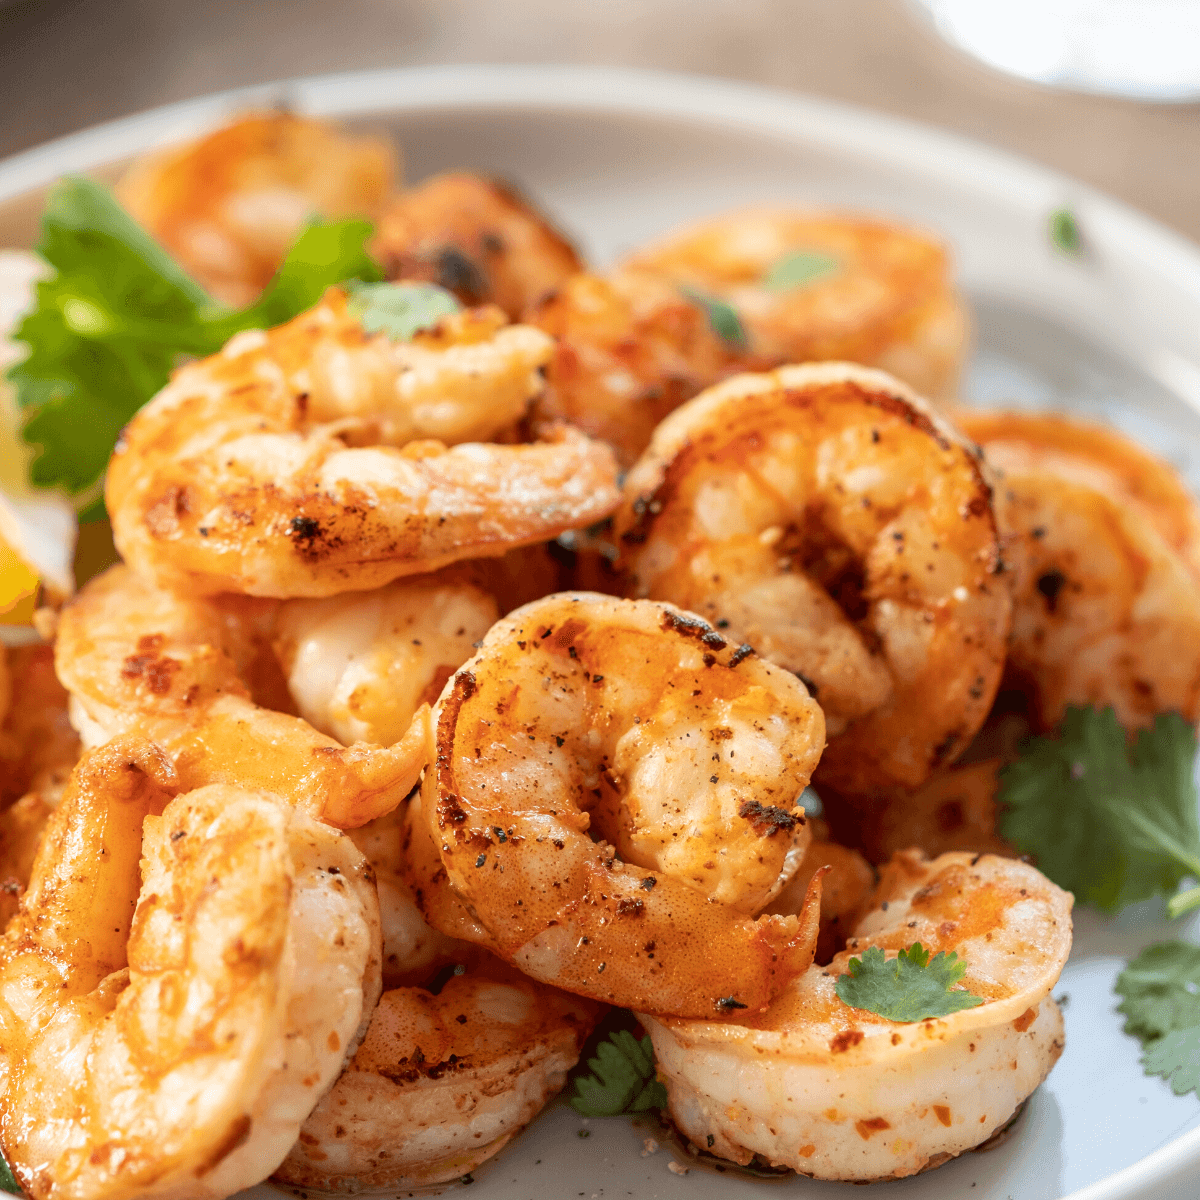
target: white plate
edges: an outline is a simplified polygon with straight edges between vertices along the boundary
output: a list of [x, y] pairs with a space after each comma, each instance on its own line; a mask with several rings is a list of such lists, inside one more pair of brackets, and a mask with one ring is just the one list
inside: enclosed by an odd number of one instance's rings
[[[193, 135], [251, 103], [287, 102], [302, 111], [351, 119], [392, 132], [405, 150], [409, 178], [457, 165], [490, 169], [520, 181], [558, 215], [598, 263], [688, 218], [760, 200], [847, 207], [896, 215], [938, 232], [951, 243], [977, 319], [977, 346], [965, 390], [970, 400], [1065, 408], [1110, 419], [1174, 461], [1200, 491], [1200, 256], [1190, 243], [1126, 208], [1050, 171], [947, 135], [829, 103], [721, 82], [630, 71], [520, 67], [458, 67], [356, 74], [294, 82], [185, 103], [91, 130], [0, 163], [0, 246], [31, 242], [43, 188], [64, 172], [108, 169], [136, 152]], [[1141, 1073], [1137, 1041], [1122, 1035], [1111, 985], [1127, 957], [1162, 936], [1197, 937], [1197, 922], [1167, 927], [1158, 905], [1144, 905], [1110, 922], [1084, 910], [1077, 915], [1075, 948], [1057, 993], [1066, 995], [1067, 1051], [1004, 1145], [965, 1155], [933, 1173], [880, 1187], [893, 1200], [1136, 1200], [1182, 1200], [1200, 1193], [1200, 1103]], [[585, 1122], [560, 1103], [478, 1173], [469, 1194], [483, 1200], [613, 1198], [710, 1200], [862, 1195], [848, 1185], [766, 1181], [694, 1167], [686, 1178], [668, 1172], [669, 1150], [641, 1157], [645, 1129], [624, 1118]], [[1081, 261], [1064, 258], [1047, 239], [1048, 214], [1066, 204], [1077, 214], [1089, 251]], [[280, 1193], [259, 1187], [260, 1200]]]

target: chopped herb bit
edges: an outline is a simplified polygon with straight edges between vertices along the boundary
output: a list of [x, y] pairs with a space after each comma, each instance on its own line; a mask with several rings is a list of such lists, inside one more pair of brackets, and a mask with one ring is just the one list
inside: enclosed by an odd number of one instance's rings
[[685, 297], [703, 309], [713, 332], [733, 349], [747, 349], [748, 339], [740, 318], [734, 308], [726, 302], [689, 287], [681, 287], [681, 291]]
[[460, 311], [462, 306], [452, 294], [439, 286], [427, 283], [372, 283], [355, 286], [347, 311], [360, 320], [368, 333], [385, 333], [392, 341], [409, 341], [419, 331], [435, 326], [444, 317]]
[[0, 1190], [16, 1195], [23, 1195], [22, 1189], [17, 1181], [4, 1157], [0, 1154]]
[[592, 1075], [575, 1077], [576, 1096], [571, 1101], [572, 1108], [584, 1116], [607, 1116], [627, 1112], [639, 1112], [666, 1107], [667, 1100], [666, 1089], [657, 1079], [651, 1039], [647, 1035], [639, 1041], [627, 1030], [618, 1030], [597, 1046], [597, 1056], [586, 1061]]
[[1053, 244], [1063, 253], [1073, 256], [1079, 256], [1083, 249], [1082, 239], [1077, 220], [1073, 212], [1065, 207], [1054, 211], [1050, 217], [1050, 237]]
[[867, 1010], [895, 1022], [914, 1023], [930, 1018], [944, 1016], [983, 1004], [982, 998], [955, 986], [965, 973], [966, 965], [955, 953], [940, 952], [932, 958], [918, 941], [889, 961], [879, 947], [868, 947], [861, 959], [853, 956], [849, 962], [849, 973], [839, 976], [835, 986], [838, 997], [850, 1007]]
[[1200, 947], [1179, 941], [1169, 941], [1148, 947], [1118, 977], [1115, 989], [1124, 999], [1118, 1010], [1126, 1015], [1125, 1032], [1139, 1038], [1143, 1045], [1142, 1064], [1147, 1074], [1164, 1076], [1176, 1094], [1194, 1091], [1200, 1096]]
[[762, 283], [767, 290], [778, 292], [789, 291], [827, 277], [837, 272], [842, 266], [838, 258], [821, 252], [801, 249], [787, 254], [772, 265], [763, 277]]
[[1186, 876], [1200, 881], [1200, 827], [1193, 773], [1197, 745], [1195, 730], [1179, 714], [1163, 714], [1130, 742], [1113, 711], [1069, 707], [1054, 736], [1034, 738], [1024, 744], [1020, 757], [1001, 772], [998, 800], [1003, 807], [999, 831], [1021, 851], [1035, 856], [1039, 869], [1079, 899], [1111, 912], [1155, 895], [1171, 896], [1167, 910], [1172, 917], [1200, 905], [1200, 886], [1174, 894]]

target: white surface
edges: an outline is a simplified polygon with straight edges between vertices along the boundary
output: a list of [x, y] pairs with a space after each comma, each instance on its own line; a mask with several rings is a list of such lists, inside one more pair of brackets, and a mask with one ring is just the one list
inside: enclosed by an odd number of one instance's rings
[[[952, 245], [977, 318], [977, 352], [964, 390], [968, 399], [1064, 408], [1109, 418], [1176, 462], [1200, 491], [1200, 258], [1189, 243], [1131, 211], [1053, 172], [948, 136], [823, 102], [726, 83], [625, 71], [479, 67], [383, 72], [303, 81], [176, 106], [62, 140], [0, 165], [0, 232], [25, 230], [31, 205], [14, 201], [65, 171], [100, 168], [144, 148], [190, 135], [246, 104], [285, 100], [305, 111], [350, 117], [393, 132], [404, 147], [411, 179], [448, 166], [475, 166], [507, 174], [542, 199], [600, 262], [669, 226], [724, 207], [764, 200], [846, 207], [893, 214], [940, 232]], [[1141, 1073], [1137, 1042], [1122, 1035], [1111, 985], [1126, 958], [1162, 936], [1197, 936], [1197, 925], [1168, 927], [1154, 904], [1109, 921], [1080, 912], [1075, 950], [1057, 993], [1068, 993], [1066, 1053], [1005, 1144], [985, 1153], [969, 1154], [933, 1173], [879, 1188], [895, 1200], [1190, 1200], [1200, 1193], [1200, 1101], [1173, 1096], [1164, 1082]], [[468, 1194], [481, 1200], [540, 1200], [561, 1197], [714, 1200], [859, 1196], [849, 1185], [753, 1179], [694, 1167], [686, 1177], [668, 1172], [669, 1150], [642, 1158], [642, 1139], [654, 1131], [621, 1118], [586, 1123], [560, 1104], [479, 1173]], [[1047, 240], [1048, 215], [1066, 203], [1076, 212], [1089, 250], [1080, 261], [1062, 257]], [[251, 1193], [265, 1200], [279, 1193], [263, 1187]]]

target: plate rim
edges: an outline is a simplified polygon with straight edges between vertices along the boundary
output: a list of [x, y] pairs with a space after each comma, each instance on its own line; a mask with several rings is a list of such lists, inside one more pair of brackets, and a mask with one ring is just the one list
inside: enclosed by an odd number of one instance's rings
[[[477, 63], [372, 69], [296, 77], [220, 91], [156, 107], [71, 133], [0, 160], [0, 205], [9, 204], [67, 174], [90, 171], [200, 134], [222, 118], [247, 108], [288, 106], [310, 115], [344, 119], [391, 112], [531, 111], [674, 119], [738, 129], [800, 142], [819, 142], [909, 170], [917, 162], [925, 175], [968, 190], [1002, 192], [1005, 203], [1043, 214], [1065, 204], [1086, 205], [1090, 219], [1101, 221], [1109, 238], [1200, 303], [1200, 245], [1140, 210], [1056, 169], [965, 136], [875, 110], [786, 89], [693, 74], [639, 68], [542, 64], [489, 64]], [[1196, 1127], [1114, 1173], [1063, 1196], [1060, 1200], [1137, 1200], [1170, 1185], [1182, 1186], [1200, 1165], [1200, 1129]]]

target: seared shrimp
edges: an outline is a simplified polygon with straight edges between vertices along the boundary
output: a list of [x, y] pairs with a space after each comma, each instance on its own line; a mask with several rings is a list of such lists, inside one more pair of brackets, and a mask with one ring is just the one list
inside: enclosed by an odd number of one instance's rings
[[888, 375], [845, 364], [816, 364], [733, 378], [691, 401], [661, 423], [647, 452], [627, 477], [615, 529], [634, 595], [677, 602], [806, 680], [825, 713], [831, 739], [817, 778], [853, 794], [882, 786], [915, 786], [964, 749], [986, 716], [1001, 676], [1011, 609], [987, 478], [969, 446], [915, 394]]
[[482, 942], [530, 976], [608, 1002], [690, 1015], [764, 1006], [783, 983], [811, 960], [817, 916], [752, 918], [794, 874], [808, 839], [798, 799], [824, 744], [821, 712], [795, 677], [758, 659], [748, 646], [734, 647], [701, 620], [670, 605], [627, 601], [586, 593], [565, 593], [524, 606], [493, 626], [477, 654], [448, 683], [434, 712], [436, 767], [425, 775], [420, 812], [440, 855], [445, 882], [479, 923], [480, 934], [431, 907], [427, 919], [447, 932]]
[[451, 977], [438, 993], [410, 987], [384, 993], [358, 1054], [306, 1123], [298, 1141], [274, 1178], [294, 1186], [353, 1191], [369, 1188], [417, 1187], [455, 1180], [495, 1154], [532, 1119], [561, 1088], [600, 1012], [599, 1005], [534, 982], [492, 959]]
[[847, 360], [886, 370], [931, 399], [951, 398], [967, 343], [967, 317], [951, 283], [945, 250], [925, 235], [896, 226], [844, 215], [766, 209], [741, 211], [714, 218], [631, 256], [626, 268], [656, 274], [675, 285], [727, 303], [739, 317], [747, 348], [757, 361], [772, 365], [820, 360]]
[[536, 208], [510, 185], [465, 171], [437, 175], [398, 196], [381, 215], [372, 248], [389, 278], [432, 281], [456, 294], [466, 305], [496, 304], [516, 321], [533, 302], [584, 268], [575, 248]]
[[0, 730], [0, 810], [30, 791], [58, 792], [78, 759], [80, 751], [79, 739], [68, 718], [68, 695], [55, 673], [53, 648], [42, 643], [0, 650], [4, 656], [11, 702]]
[[272, 791], [326, 822], [345, 828], [359, 826], [393, 809], [414, 786], [426, 762], [425, 709], [418, 712], [404, 738], [389, 748], [362, 744], [347, 747], [319, 733], [302, 719], [257, 705], [247, 683], [268, 646], [276, 605], [243, 597], [186, 598], [144, 580], [120, 565], [93, 579], [61, 613], [56, 648], [57, 673], [72, 694], [73, 716], [92, 746], [122, 732], [144, 732], [170, 751], [185, 789], [221, 782]]
[[224, 1197], [267, 1176], [287, 1154], [304, 1121], [361, 1037], [379, 988], [378, 911], [369, 868], [347, 837], [269, 796], [216, 785], [171, 798], [178, 786], [168, 758], [141, 738], [120, 738], [83, 758], [48, 829], [20, 910], [0, 942], [0, 1139], [6, 1160], [32, 1198]]
[[249, 115], [190, 143], [141, 158], [124, 174], [116, 189], [119, 200], [211, 294], [228, 305], [241, 306], [252, 302], [269, 282], [299, 230], [312, 217], [372, 216], [381, 208], [393, 186], [397, 168], [393, 148], [378, 139], [350, 137], [324, 122], [283, 112]]
[[1126, 727], [1149, 724], [1157, 713], [1176, 709], [1192, 722], [1200, 716], [1200, 526], [1194, 501], [1170, 468], [1115, 432], [1058, 416], [963, 411], [956, 416], [965, 432], [981, 444], [986, 458], [1004, 477], [998, 493], [998, 511], [1014, 570], [1014, 618], [1008, 664], [1012, 679], [1030, 695], [1033, 720], [1043, 728], [1058, 722], [1068, 704], [1112, 706]]
[[331, 290], [318, 306], [276, 330], [240, 333], [219, 354], [185, 367], [129, 424], [109, 466], [106, 497], [118, 547], [128, 562], [187, 593], [229, 591], [276, 597], [324, 596], [375, 587], [405, 575], [424, 573], [456, 561], [534, 543], [607, 516], [616, 503], [615, 467], [609, 450], [568, 429], [542, 443], [525, 445], [443, 444], [489, 437], [509, 426], [541, 384], [537, 369], [550, 354], [547, 336], [523, 325], [500, 328], [496, 310], [457, 314], [405, 344], [366, 334], [339, 291]]
[[[906, 852], [886, 868], [868, 914], [860, 921], [845, 949], [826, 967], [815, 965], [792, 983], [764, 1014], [738, 1017], [737, 1023], [640, 1017], [651, 1035], [673, 1122], [697, 1145], [744, 1165], [756, 1156], [815, 1178], [867, 1181], [906, 1176], [933, 1167], [984, 1141], [1005, 1124], [1048, 1073], [1063, 1050], [1063, 1018], [1050, 994], [1071, 949], [1071, 898], [1022, 861], [954, 852], [930, 861]], [[907, 1025], [843, 1004], [834, 987], [852, 958], [873, 945], [893, 954], [918, 942], [932, 954], [954, 951], [967, 965], [961, 985], [985, 1003], [948, 1016]]]

